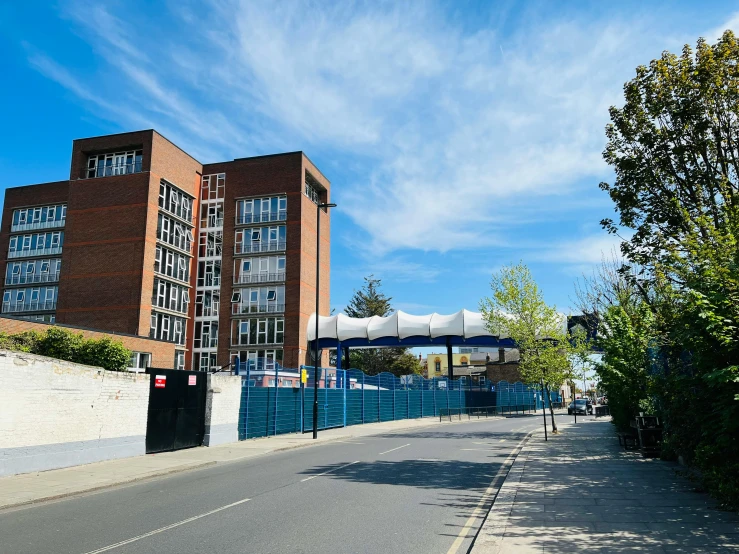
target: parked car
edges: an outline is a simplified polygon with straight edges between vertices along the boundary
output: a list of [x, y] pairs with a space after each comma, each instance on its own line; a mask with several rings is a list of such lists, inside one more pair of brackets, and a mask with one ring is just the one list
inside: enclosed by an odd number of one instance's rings
[[588, 411], [588, 402], [584, 399], [577, 399], [569, 404], [568, 409], [568, 415], [572, 415], [573, 413], [585, 415], [592, 412], [592, 406], [590, 406], [590, 411]]

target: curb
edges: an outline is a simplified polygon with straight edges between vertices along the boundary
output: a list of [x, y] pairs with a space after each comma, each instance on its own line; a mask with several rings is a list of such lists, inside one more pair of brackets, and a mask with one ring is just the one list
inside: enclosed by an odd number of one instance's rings
[[525, 465], [528, 459], [528, 454], [522, 457], [528, 442], [537, 430], [532, 430], [522, 441], [513, 461], [503, 481], [483, 522], [473, 540], [469, 550], [469, 554], [497, 554], [500, 548], [509, 516], [511, 512]]

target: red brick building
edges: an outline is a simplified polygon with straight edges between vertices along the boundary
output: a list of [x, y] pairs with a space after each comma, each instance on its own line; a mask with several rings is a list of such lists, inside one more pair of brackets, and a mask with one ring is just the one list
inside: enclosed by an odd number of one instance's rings
[[[330, 183], [301, 151], [204, 165], [153, 130], [74, 140], [69, 180], [6, 189], [0, 234], [1, 270], [4, 274], [2, 314], [29, 319], [165, 340], [175, 343], [174, 367], [200, 369], [227, 364], [233, 356], [263, 360], [267, 369], [277, 362], [288, 368], [308, 362], [306, 328], [315, 304], [316, 202], [329, 202]], [[329, 313], [330, 213], [321, 212], [320, 314]]]

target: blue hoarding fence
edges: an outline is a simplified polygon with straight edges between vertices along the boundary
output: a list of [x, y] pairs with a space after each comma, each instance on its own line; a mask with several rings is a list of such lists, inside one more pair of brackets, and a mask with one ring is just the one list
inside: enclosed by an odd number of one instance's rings
[[[446, 415], [454, 413], [482, 413], [482, 408], [494, 407], [497, 414], [527, 413], [542, 408], [541, 393], [521, 383], [473, 381], [469, 379], [450, 381], [444, 378], [426, 379], [419, 375], [398, 376], [388, 373], [369, 375], [355, 369], [319, 368], [318, 385], [318, 429], [325, 429], [370, 423]], [[304, 366], [297, 369], [284, 368], [275, 363], [268, 366], [235, 363], [235, 373], [243, 378], [239, 420], [239, 439], [244, 439], [310, 431], [313, 427], [314, 367]], [[301, 379], [304, 369], [307, 379]]]

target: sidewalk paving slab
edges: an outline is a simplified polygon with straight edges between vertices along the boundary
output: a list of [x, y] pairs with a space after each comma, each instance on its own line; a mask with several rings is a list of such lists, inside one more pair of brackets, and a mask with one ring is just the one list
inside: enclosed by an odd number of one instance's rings
[[640, 453], [621, 449], [609, 418], [596, 420], [584, 419], [576, 424], [559, 422], [560, 433], [545, 441], [543, 431], [533, 433], [514, 462], [471, 549], [472, 554], [506, 554], [595, 552], [600, 553], [720, 553], [739, 552], [739, 514], [719, 510], [711, 498], [695, 491], [695, 485], [677, 473], [680, 467], [673, 463], [642, 457]]
[[[313, 440], [311, 433], [282, 435], [253, 439], [211, 447], [200, 447], [183, 450], [106, 461], [60, 469], [4, 477], [0, 479], [0, 510], [89, 492], [171, 474], [203, 468], [217, 464], [228, 463], [276, 452], [410, 429], [450, 425], [448, 421], [440, 422], [437, 418], [411, 419], [352, 426], [320, 431], [318, 439]], [[486, 421], [473, 418], [469, 421]]]

